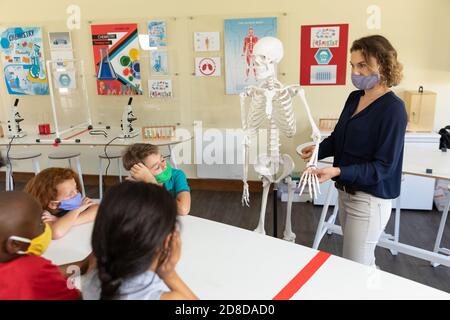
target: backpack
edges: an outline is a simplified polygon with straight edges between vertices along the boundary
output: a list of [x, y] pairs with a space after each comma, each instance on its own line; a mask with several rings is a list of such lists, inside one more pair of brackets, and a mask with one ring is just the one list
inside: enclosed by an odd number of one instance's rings
[[439, 130], [439, 134], [441, 135], [439, 149], [443, 150], [450, 149], [450, 125], [447, 126]]

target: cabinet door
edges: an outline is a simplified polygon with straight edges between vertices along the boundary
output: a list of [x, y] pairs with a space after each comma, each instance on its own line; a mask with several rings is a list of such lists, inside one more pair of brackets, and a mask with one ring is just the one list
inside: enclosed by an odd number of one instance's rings
[[433, 130], [435, 110], [435, 106], [436, 96], [434, 93], [424, 93], [422, 94], [414, 94], [411, 96], [409, 110], [409, 129], [415, 131], [421, 131], [428, 132]]

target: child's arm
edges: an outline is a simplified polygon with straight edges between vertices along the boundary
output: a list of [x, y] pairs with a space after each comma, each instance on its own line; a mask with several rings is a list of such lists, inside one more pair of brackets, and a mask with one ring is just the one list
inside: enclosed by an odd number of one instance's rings
[[176, 197], [177, 207], [177, 213], [180, 215], [185, 215], [189, 214], [191, 205], [191, 197], [190, 192], [186, 191], [183, 191], [178, 193]]
[[[62, 217], [61, 217], [54, 221], [49, 223], [52, 229], [52, 239], [56, 240], [62, 238], [73, 226], [91, 221], [95, 218], [96, 211], [99, 206], [91, 202], [85, 203], [87, 201], [83, 200], [83, 205], [76, 209], [70, 211]], [[84, 211], [85, 211], [92, 206], [95, 207], [84, 216]]]
[[166, 292], [161, 295], [161, 300], [194, 300], [199, 299], [184, 282], [175, 271], [175, 267], [179, 260], [181, 253], [181, 239], [178, 231], [175, 231], [169, 240], [170, 246], [166, 257], [164, 261], [157, 271], [158, 275], [162, 278], [171, 291], [170, 292]]
[[96, 265], [96, 260], [93, 254], [91, 252], [87, 257], [82, 260], [74, 262], [67, 264], [57, 266], [65, 278], [67, 278], [74, 275], [72, 271], [67, 269], [72, 266], [76, 266], [78, 267], [80, 271], [80, 275], [82, 275], [92, 270]]

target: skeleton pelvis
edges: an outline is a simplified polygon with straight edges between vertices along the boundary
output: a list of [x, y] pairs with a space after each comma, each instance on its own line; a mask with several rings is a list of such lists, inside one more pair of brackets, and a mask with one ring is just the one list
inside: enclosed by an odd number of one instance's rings
[[254, 166], [255, 171], [261, 176], [266, 178], [272, 182], [278, 183], [279, 182], [291, 174], [294, 169], [294, 162], [291, 157], [287, 154], [281, 155], [278, 159], [274, 159], [266, 154], [262, 154], [257, 157], [256, 162]]

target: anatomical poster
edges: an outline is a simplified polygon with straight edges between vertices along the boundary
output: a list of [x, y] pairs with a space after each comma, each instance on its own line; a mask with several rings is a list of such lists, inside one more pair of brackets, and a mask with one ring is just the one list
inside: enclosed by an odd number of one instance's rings
[[277, 17], [267, 17], [264, 18], [227, 19], [224, 22], [225, 67], [226, 87], [226, 94], [240, 94], [247, 86], [257, 84], [256, 75], [256, 70], [252, 56], [254, 47], [258, 40], [264, 37], [269, 36], [276, 37], [277, 31]]
[[300, 85], [345, 85], [346, 79], [347, 59], [348, 37], [348, 24], [338, 24], [334, 25], [316, 25], [302, 26], [301, 30], [300, 77]]
[[1, 58], [3, 65], [3, 70], [7, 89], [9, 94], [22, 95], [46, 95], [50, 92], [45, 68], [42, 38], [42, 30], [38, 27], [13, 27], [0, 30], [0, 44]]
[[194, 48], [196, 52], [211, 51], [220, 51], [220, 33], [218, 32], [194, 32]]
[[97, 77], [97, 91], [99, 95], [140, 95], [143, 93], [141, 83], [141, 77], [139, 55], [139, 48], [137, 24], [109, 24], [107, 25], [91, 25], [92, 39], [94, 55], [95, 70]]
[[221, 74], [221, 68], [220, 57], [196, 57], [195, 60], [195, 72], [196, 76], [220, 76]]

